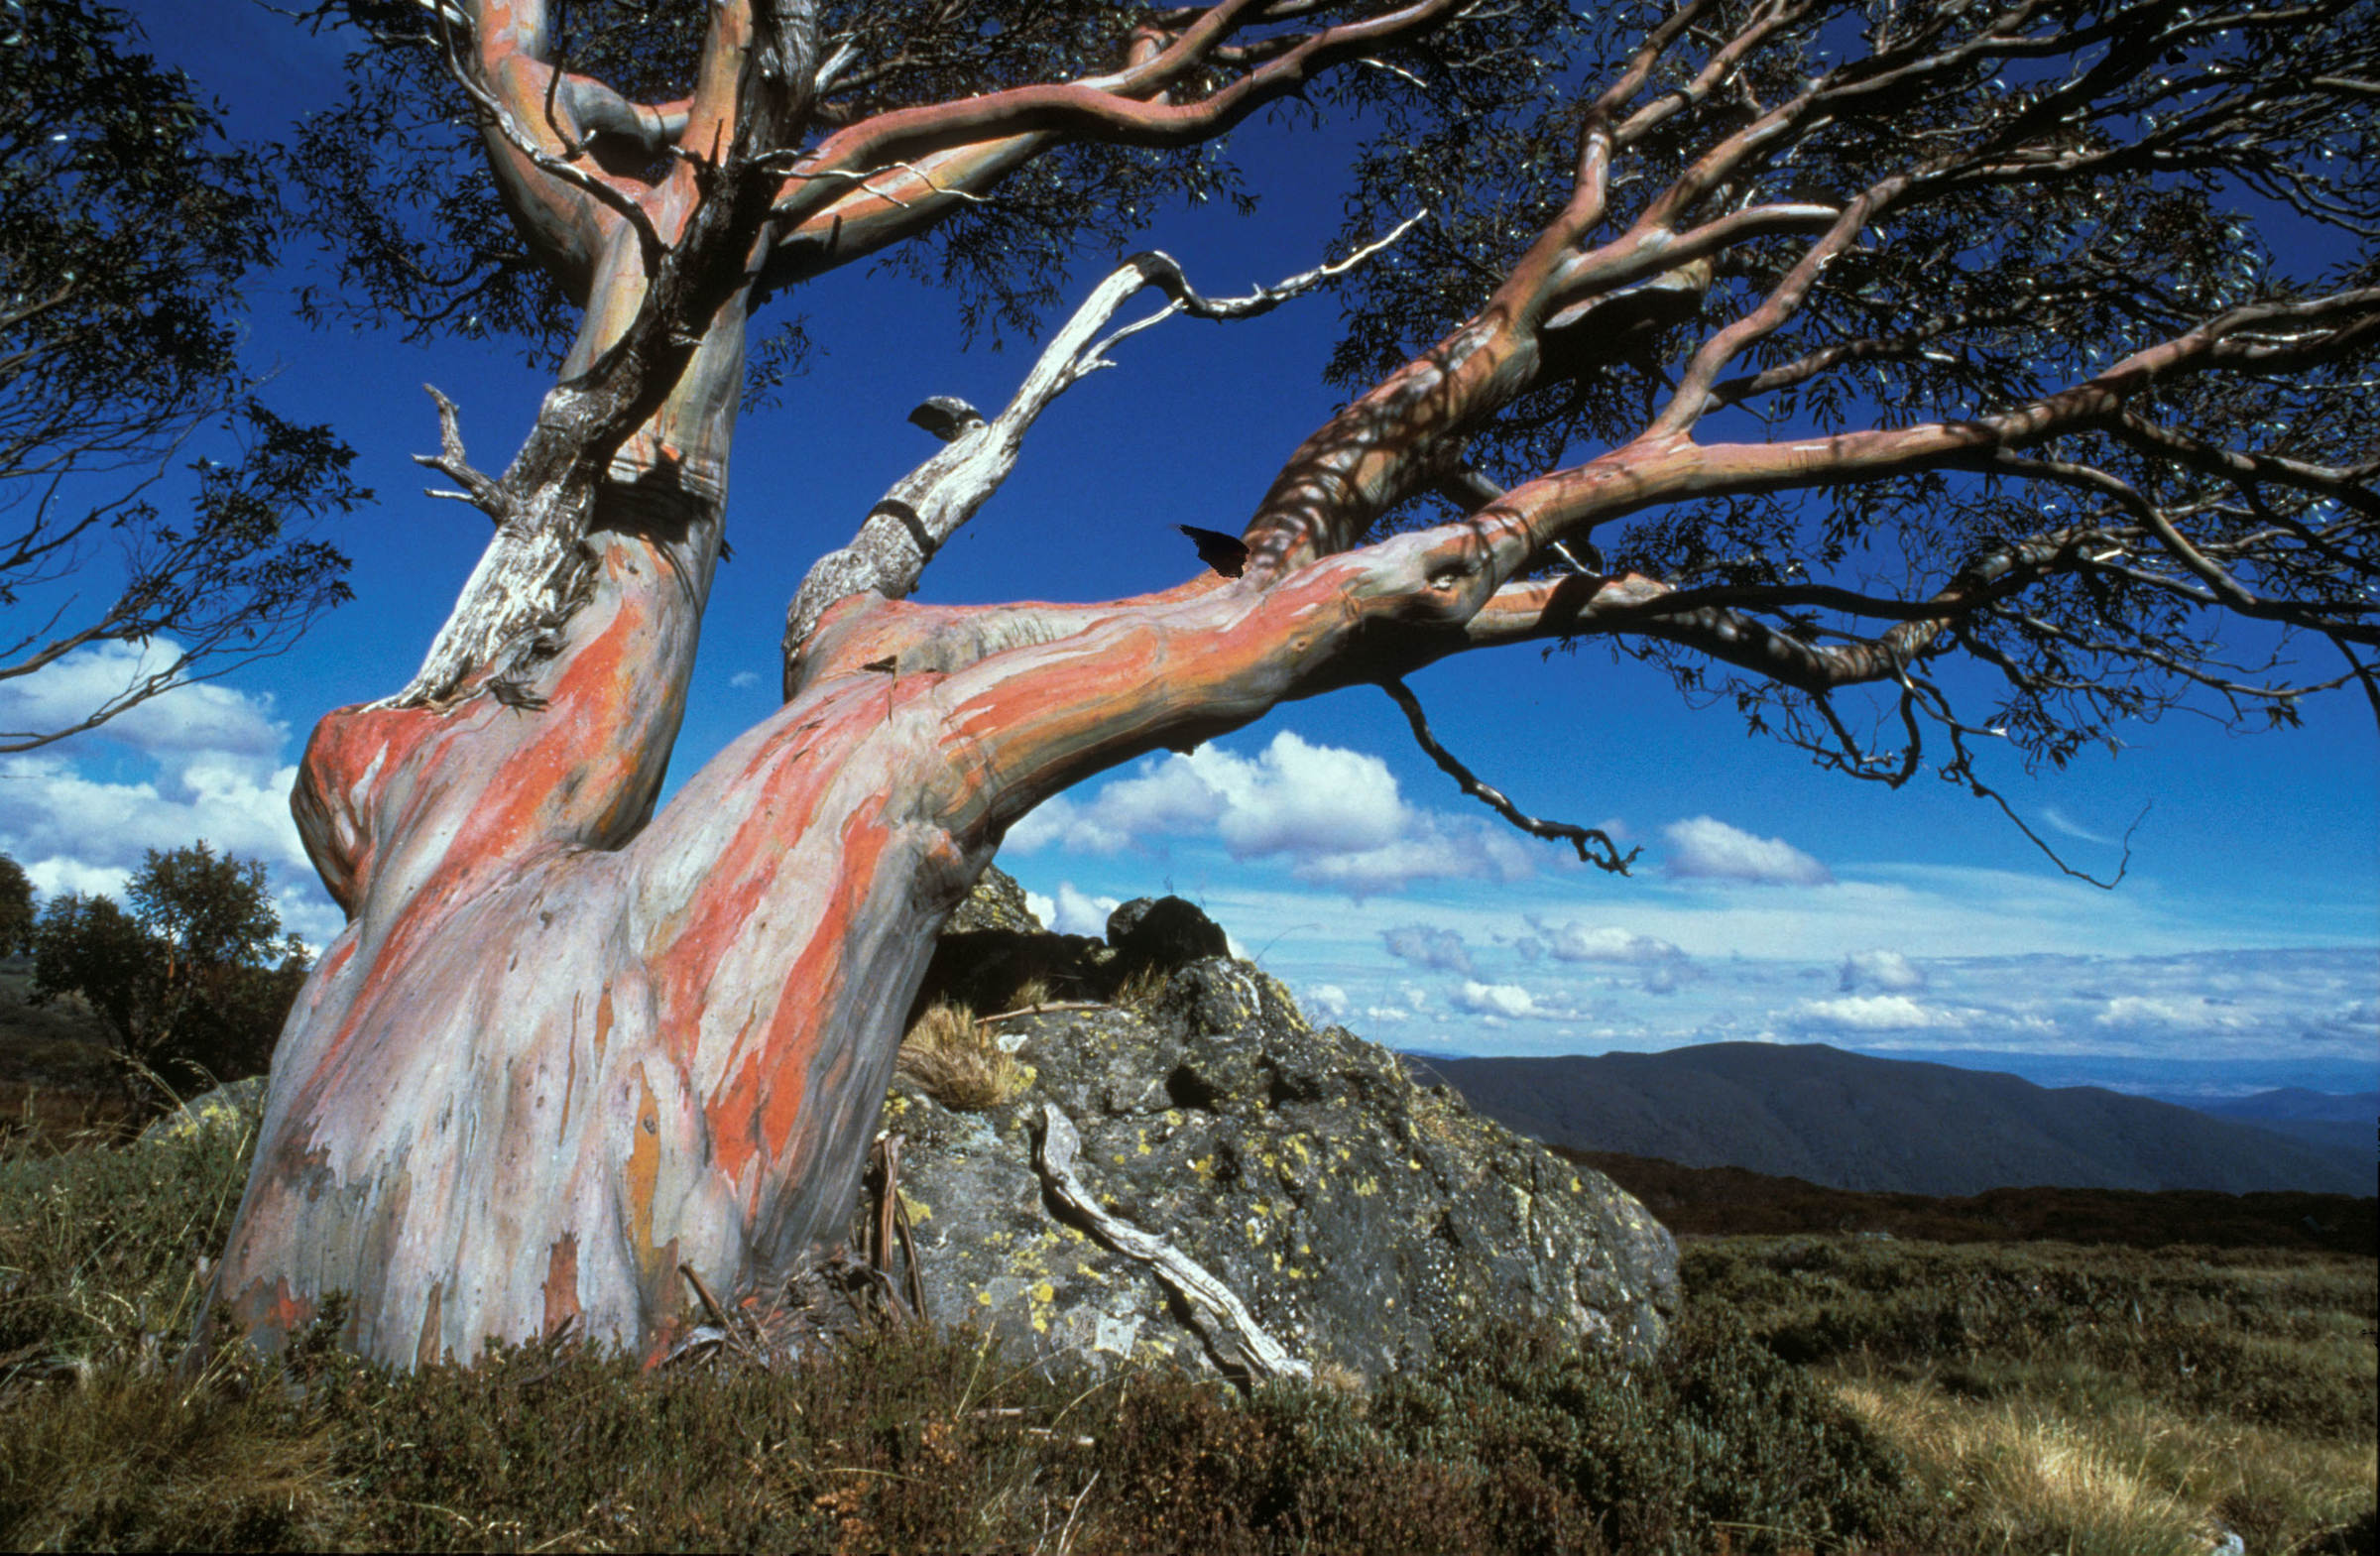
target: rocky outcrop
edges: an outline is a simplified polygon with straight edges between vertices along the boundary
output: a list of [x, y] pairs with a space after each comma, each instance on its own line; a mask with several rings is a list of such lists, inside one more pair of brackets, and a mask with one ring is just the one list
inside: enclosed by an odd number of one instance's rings
[[[1676, 1301], [1675, 1245], [1639, 1204], [1598, 1173], [1573, 1166], [1475, 1113], [1447, 1088], [1417, 1086], [1390, 1052], [1339, 1028], [1311, 1026], [1284, 988], [1255, 967], [1212, 954], [1167, 967], [1164, 949], [1221, 946], [1223, 933], [1189, 904], [1170, 898], [1118, 912], [1119, 947], [1069, 939], [1033, 954], [1030, 930], [999, 925], [1000, 954], [1076, 968], [1084, 980], [1131, 968], [1137, 1005], [1101, 1004], [1060, 989], [1076, 1008], [1005, 1017], [992, 1033], [1017, 1063], [1020, 1085], [1005, 1101], [960, 1113], [911, 1078], [894, 1083], [883, 1128], [901, 1137], [898, 1178], [929, 1317], [999, 1331], [1018, 1352], [1154, 1359], [1241, 1375], [1302, 1370], [1369, 1378], [1428, 1358], [1452, 1332], [1488, 1317], [1540, 1317], [1639, 1356], [1658, 1346]], [[1168, 1255], [1223, 1288], [1224, 1298], [1166, 1260]], [[942, 968], [947, 984], [966, 983], [965, 967]]]

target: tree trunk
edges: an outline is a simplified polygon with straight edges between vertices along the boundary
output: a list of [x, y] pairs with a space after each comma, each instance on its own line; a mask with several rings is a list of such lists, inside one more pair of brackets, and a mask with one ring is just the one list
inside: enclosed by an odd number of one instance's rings
[[346, 1293], [350, 1345], [399, 1365], [475, 1356], [485, 1339], [532, 1340], [577, 1318], [587, 1336], [654, 1356], [682, 1329], [693, 1297], [681, 1264], [717, 1293], [765, 1293], [845, 1224], [902, 1030], [937, 933], [1016, 816], [1068, 783], [1162, 744], [1186, 745], [1253, 719], [1334, 658], [1382, 590], [1377, 556], [1348, 557], [1263, 593], [1238, 592], [1213, 575], [1161, 595], [1096, 607], [932, 611], [862, 592], [829, 611], [807, 644], [798, 693], [708, 764], [660, 815], [649, 818], [677, 722], [718, 542], [719, 504], [682, 488], [612, 484], [597, 493], [592, 597], [528, 671], [516, 701], [349, 708], [326, 717], [308, 745], [294, 805], [322, 877], [352, 916], [299, 997], [276, 1058], [255, 1168], [215, 1288], [241, 1331], [270, 1349], [306, 1324], [330, 1291]]

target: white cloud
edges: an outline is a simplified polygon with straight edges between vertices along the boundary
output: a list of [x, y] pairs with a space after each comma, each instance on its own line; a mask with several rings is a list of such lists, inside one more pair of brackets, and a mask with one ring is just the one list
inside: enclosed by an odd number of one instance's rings
[[1866, 1031], [1937, 1028], [1964, 1024], [1949, 1013], [1921, 1004], [1899, 993], [1802, 1002], [1794, 1014], [1803, 1025], [1839, 1027]]
[[1353, 853], [1323, 854], [1296, 860], [1291, 873], [1301, 881], [1340, 890], [1357, 898], [1399, 890], [1422, 880], [1481, 880], [1511, 882], [1527, 878], [1535, 869], [1527, 848], [1485, 823], [1447, 820], [1429, 812], [1410, 812], [1416, 834], [1378, 848]]
[[133, 872], [121, 867], [89, 866], [72, 859], [54, 857], [27, 866], [27, 875], [31, 884], [46, 897], [63, 893], [85, 896], [104, 896], [123, 901]]
[[747, 669], [734, 672], [729, 678], [731, 688], [742, 690], [752, 688], [760, 685], [762, 677], [757, 671]]
[[[185, 754], [270, 763], [288, 740], [288, 726], [272, 718], [271, 698], [251, 696], [210, 681], [183, 686], [134, 705], [92, 733], [164, 761]], [[0, 683], [0, 732], [43, 732], [70, 727], [147, 675], [167, 669], [181, 651], [176, 643], [161, 636], [142, 648], [114, 641], [81, 649], [36, 673]]]
[[1303, 992], [1302, 1003], [1309, 1012], [1318, 1014], [1330, 1021], [1343, 1021], [1352, 1008], [1352, 1003], [1346, 991], [1338, 985], [1328, 983], [1309, 986]]
[[1522, 986], [1505, 984], [1492, 985], [1467, 980], [1452, 1000], [1457, 1008], [1476, 1015], [1516, 1018], [1526, 1017], [1539, 1014], [1531, 994]]
[[1850, 953], [1845, 956], [1838, 973], [1839, 989], [1847, 995], [1863, 985], [1889, 992], [1906, 992], [1925, 989], [1928, 981], [1926, 973], [1897, 951], [1877, 949]]
[[1390, 955], [1420, 967], [1469, 975], [1476, 969], [1462, 934], [1454, 930], [1420, 924], [1409, 924], [1381, 930], [1381, 941]]
[[[203, 839], [215, 850], [266, 863], [285, 927], [319, 945], [337, 932], [344, 918], [321, 892], [290, 814], [289, 797], [298, 770], [285, 762], [290, 729], [272, 716], [272, 702], [216, 684], [181, 687], [139, 705], [105, 726], [38, 751], [0, 759], [0, 846], [23, 865], [41, 891], [121, 894], [150, 850], [169, 851]], [[116, 687], [141, 659], [123, 645], [108, 645], [62, 661], [55, 684], [49, 670], [0, 687], [0, 724], [23, 728], [110, 683]]]
[[1219, 820], [1225, 799], [1199, 772], [1190, 759], [1176, 755], [1143, 767], [1137, 773], [1109, 782], [1087, 803], [1061, 795], [1036, 808], [1012, 829], [1006, 846], [1013, 852], [1028, 853], [1053, 844], [1084, 853], [1113, 854], [1133, 843], [1198, 830]]
[[1052, 924], [1056, 911], [1056, 905], [1054, 899], [1044, 895], [1027, 890], [1024, 894], [1028, 912], [1045, 927]]
[[1532, 920], [1554, 957], [1565, 962], [1599, 962], [1643, 965], [1682, 959], [1684, 954], [1679, 947], [1665, 940], [1636, 934], [1614, 926], [1588, 927], [1573, 921], [1556, 927]]
[[1108, 918], [1122, 902], [1113, 897], [1095, 897], [1079, 891], [1069, 882], [1060, 882], [1050, 913], [1044, 919], [1055, 932], [1100, 937], [1105, 935]]
[[1682, 958], [1660, 962], [1647, 967], [1643, 975], [1642, 986], [1647, 992], [1659, 995], [1674, 994], [1697, 975], [1697, 970], [1691, 962]]
[[0, 760], [0, 844], [31, 869], [37, 861], [67, 860], [86, 866], [136, 868], [148, 849], [169, 850], [204, 838], [219, 852], [235, 853], [311, 874], [287, 804], [296, 767], [257, 770], [244, 762], [201, 759], [138, 781], [105, 781], [88, 778], [67, 759], [45, 752]]
[[1210, 832], [1236, 860], [1281, 859], [1297, 880], [1363, 897], [1400, 889], [1422, 879], [1516, 881], [1534, 872], [1529, 848], [1478, 819], [1448, 817], [1406, 804], [1385, 762], [1367, 754], [1310, 743], [1283, 730], [1253, 759], [1211, 745], [1146, 763], [1082, 798], [1061, 795], [1036, 808], [1010, 831], [1006, 847], [1020, 855], [1053, 846], [1100, 855]]
[[1408, 813], [1385, 763], [1375, 756], [1335, 748], [1310, 745], [1290, 731], [1281, 731], [1253, 763], [1208, 744], [1182, 760], [1225, 801], [1216, 830], [1236, 858], [1285, 853], [1314, 855], [1360, 853], [1397, 843], [1409, 829]]
[[1671, 847], [1665, 863], [1668, 874], [1676, 878], [1738, 881], [1761, 884], [1815, 886], [1831, 884], [1835, 878], [1823, 863], [1777, 838], [1760, 838], [1706, 815], [1675, 822], [1663, 831]]
[[2128, 996], [2111, 997], [2092, 1020], [2100, 1027], [2162, 1027], [2196, 1031], [2237, 1027], [2247, 1021], [2244, 1013], [2228, 1001], [2216, 1002], [2202, 996], [2185, 997]]

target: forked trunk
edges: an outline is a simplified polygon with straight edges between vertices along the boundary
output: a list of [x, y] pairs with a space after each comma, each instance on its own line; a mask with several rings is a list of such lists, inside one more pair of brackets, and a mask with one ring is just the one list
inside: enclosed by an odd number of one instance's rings
[[1212, 575], [1164, 594], [1102, 606], [947, 612], [858, 594], [830, 611], [808, 639], [801, 689], [779, 711], [715, 757], [656, 817], [651, 811], [676, 723], [718, 539], [718, 506], [688, 493], [609, 485], [598, 495], [590, 601], [521, 672], [512, 699], [341, 710], [322, 721], [308, 748], [294, 805], [324, 879], [353, 916], [299, 997], [276, 1059], [255, 1169], [215, 1288], [241, 1331], [270, 1348], [304, 1326], [330, 1291], [347, 1294], [350, 1345], [394, 1364], [475, 1355], [485, 1339], [534, 1340], [576, 1318], [587, 1336], [654, 1356], [681, 1330], [695, 1298], [681, 1264], [718, 1293], [765, 1293], [847, 1219], [899, 1039], [937, 932], [1018, 814], [1070, 782], [1161, 744], [1187, 744], [1253, 719], [1332, 659], [1383, 593], [1376, 559], [1338, 558], [1269, 591], [1237, 591]]

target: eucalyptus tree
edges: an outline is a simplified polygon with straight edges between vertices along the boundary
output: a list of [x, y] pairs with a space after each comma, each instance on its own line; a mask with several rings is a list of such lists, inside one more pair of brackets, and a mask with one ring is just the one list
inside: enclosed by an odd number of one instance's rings
[[[104, 643], [172, 645], [141, 659], [122, 685], [45, 715], [34, 728], [0, 730], [0, 752], [25, 751], [91, 728], [160, 693], [285, 650], [316, 615], [348, 598], [345, 556], [306, 533], [312, 520], [350, 511], [368, 496], [349, 477], [353, 453], [327, 429], [274, 413], [240, 355], [239, 286], [273, 256], [281, 214], [270, 155], [225, 141], [219, 116], [184, 76], [138, 52], [139, 35], [124, 13], [86, 0], [10, 0], [0, 8], [0, 682], [41, 674], [77, 650]], [[160, 507], [161, 490], [187, 499], [179, 516]], [[93, 590], [94, 576], [113, 568], [111, 587]]]
[[[2047, 760], [2182, 697], [2245, 713], [2372, 675], [2374, 257], [2380, 28], [2369, 0], [1688, 0], [1574, 10], [1545, 0], [1230, 0], [1182, 7], [737, 0], [654, 9], [536, 0], [352, 3], [329, 12], [370, 34], [348, 103], [307, 133], [301, 177], [346, 268], [317, 307], [364, 306], [421, 333], [520, 330], [559, 362], [528, 437], [502, 468], [474, 464], [460, 414], [442, 397], [436, 469], [493, 523], [489, 545], [411, 682], [315, 728], [293, 803], [319, 873], [349, 916], [294, 1010], [217, 1296], [244, 1334], [274, 1345], [339, 1289], [358, 1350], [412, 1363], [567, 1326], [655, 1355], [684, 1330], [701, 1287], [762, 1302], [849, 1213], [901, 1029], [936, 931], [1018, 817], [1065, 786], [1160, 746], [1188, 747], [1326, 689], [1376, 682], [1472, 793], [1609, 870], [1627, 863], [1606, 836], [1526, 816], [1436, 741], [1401, 676], [1455, 653], [1601, 644], [1658, 658], [1851, 778], [1897, 784], [1925, 772], [1989, 792], [1975, 757], [1990, 744]], [[947, 440], [792, 587], [780, 706], [655, 808], [715, 563], [738, 405], [788, 344], [755, 329], [763, 308], [832, 269], [887, 253], [949, 277], [978, 320], [1031, 319], [1066, 253], [1112, 247], [1154, 200], [1238, 192], [1219, 138], [1290, 96], [1368, 133], [1338, 257], [1271, 292], [1210, 299], [1162, 255], [1136, 254], [1090, 288], [1002, 410], [933, 401], [917, 419]], [[1332, 368], [1351, 398], [1284, 458], [1253, 512], [1217, 512], [1193, 574], [1158, 594], [1073, 605], [934, 606], [909, 599], [923, 571], [1013, 466], [1040, 412], [1163, 314], [1248, 315], [1323, 281], [1341, 285], [1351, 324]], [[2301, 675], [2281, 636], [2338, 659]]]

